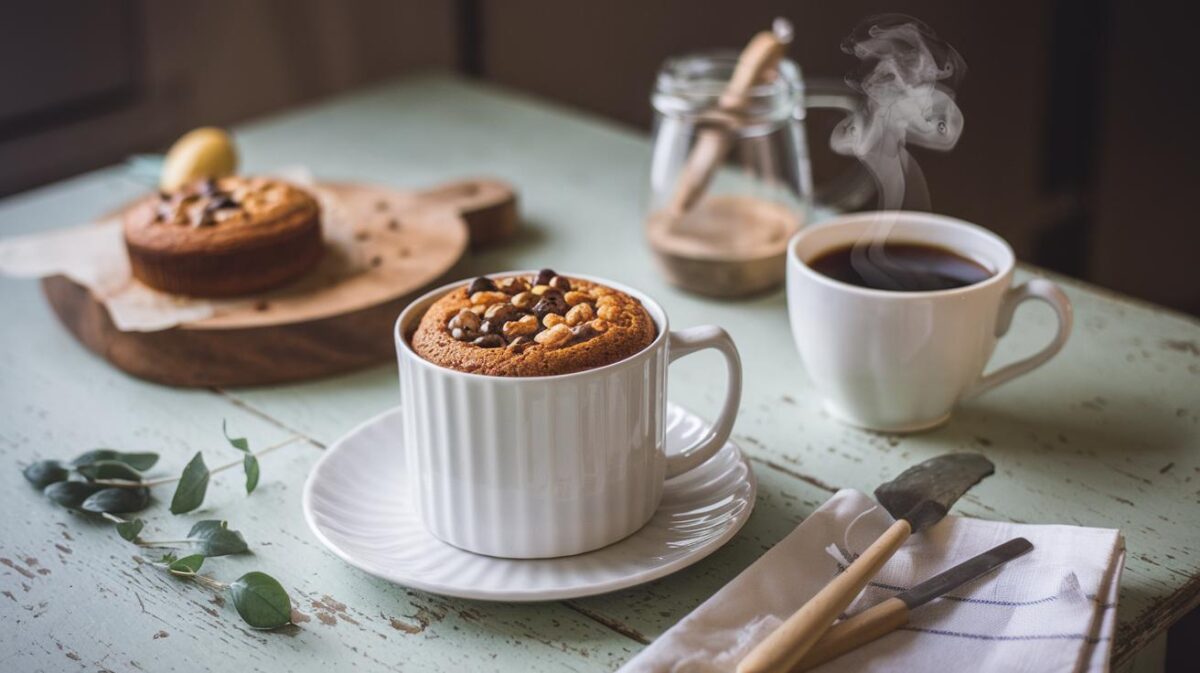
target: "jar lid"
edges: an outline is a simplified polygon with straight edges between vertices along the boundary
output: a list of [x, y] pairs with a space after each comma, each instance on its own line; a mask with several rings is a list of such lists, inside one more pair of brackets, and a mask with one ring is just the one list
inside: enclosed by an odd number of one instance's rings
[[[652, 104], [660, 114], [678, 117], [699, 116], [720, 111], [726, 115], [734, 111], [718, 110], [718, 103], [737, 64], [738, 54], [732, 51], [714, 51], [690, 54], [667, 59], [658, 73]], [[780, 62], [778, 75], [770, 81], [756, 84], [748, 91], [745, 104], [735, 112], [749, 122], [784, 119], [798, 111], [803, 94], [803, 81], [799, 67], [792, 61], [784, 59]]]

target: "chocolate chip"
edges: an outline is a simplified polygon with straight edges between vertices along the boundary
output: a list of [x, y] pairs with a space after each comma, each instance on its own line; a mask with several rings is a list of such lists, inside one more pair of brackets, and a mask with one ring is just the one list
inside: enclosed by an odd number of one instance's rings
[[545, 268], [539, 271], [535, 280], [534, 285], [549, 285], [552, 279], [558, 275], [553, 269]]
[[164, 191], [159, 191], [158, 196], [161, 201], [167, 201], [171, 199], [171, 195]]
[[593, 327], [590, 323], [582, 323], [571, 328], [575, 339], [582, 341], [589, 339], [601, 333]]
[[496, 284], [489, 278], [481, 276], [475, 279], [468, 288], [468, 295], [472, 295], [477, 292], [490, 291], [496, 291]]
[[505, 341], [500, 335], [494, 334], [489, 334], [475, 339], [472, 343], [477, 346], [485, 348], [493, 348], [505, 346]]
[[214, 196], [212, 201], [205, 205], [205, 210], [210, 211], [239, 208], [241, 205], [228, 194], [219, 194]]
[[494, 322], [490, 320], [484, 320], [481, 324], [479, 330], [481, 334], [486, 335], [500, 332], [502, 327], [502, 322]]
[[567, 278], [560, 276], [555, 276], [549, 281], [548, 285], [553, 288], [565, 293], [571, 290], [571, 284]]
[[453, 328], [451, 331], [452, 338], [459, 341], [471, 341], [478, 337], [478, 333], [464, 328]]
[[532, 310], [535, 315], [540, 319], [544, 319], [546, 315], [553, 313], [561, 315], [565, 314], [569, 309], [569, 307], [561, 293], [555, 290], [550, 290], [542, 294], [541, 298], [534, 306]]
[[519, 353], [531, 346], [535, 343], [532, 338], [525, 336], [517, 336], [507, 346], [508, 350]]
[[212, 178], [206, 178], [201, 182], [200, 193], [207, 196], [211, 196], [217, 194], [219, 190], [216, 180]]

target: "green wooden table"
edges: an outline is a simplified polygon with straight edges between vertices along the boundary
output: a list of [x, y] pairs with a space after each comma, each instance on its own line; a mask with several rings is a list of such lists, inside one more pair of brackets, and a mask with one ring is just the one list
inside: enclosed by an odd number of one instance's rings
[[[964, 406], [949, 425], [924, 435], [900, 436], [869, 433], [843, 426], [822, 412], [791, 343], [782, 291], [746, 302], [712, 302], [685, 295], [665, 285], [642, 242], [640, 223], [649, 147], [645, 136], [574, 112], [455, 78], [434, 76], [409, 79], [239, 127], [236, 133], [251, 172], [302, 162], [326, 178], [354, 178], [413, 188], [471, 174], [503, 175], [519, 187], [528, 228], [520, 243], [466, 259], [458, 275], [543, 265], [606, 276], [643, 289], [663, 302], [676, 326], [712, 322], [728, 328], [744, 354], [746, 388], [735, 434], [761, 480], [757, 510], [736, 539], [706, 560], [669, 578], [606, 596], [556, 603], [517, 605], [449, 599], [385, 583], [343, 564], [309, 535], [300, 510], [301, 485], [321, 450], [350, 428], [398, 401], [393, 365], [301, 385], [254, 389], [173, 390], [130, 378], [83, 349], [57, 324], [34, 283], [0, 279], [0, 483], [5, 511], [0, 523], [0, 669], [7, 671], [110, 670], [188, 671], [327, 670], [613, 670], [761, 555], [839, 487], [871, 488], [908, 465], [943, 451], [968, 448], [985, 452], [999, 471], [968, 495], [958, 510], [982, 518], [1122, 528], [1129, 545], [1113, 660], [1124, 663], [1200, 600], [1200, 325], [1195, 320], [1060, 278], [1077, 309], [1077, 329], [1062, 354], [1038, 371]], [[207, 592], [142, 565], [109, 527], [54, 508], [22, 480], [17, 466], [102, 445], [163, 452], [162, 469], [177, 472], [194, 451], [230, 455], [219, 434], [222, 418], [261, 446], [296, 432], [310, 441], [264, 456], [261, 490], [247, 499], [235, 474], [216, 477], [203, 512], [173, 518], [160, 503], [147, 512], [150, 535], [175, 535], [197, 518], [224, 517], [245, 532], [256, 553], [212, 564], [214, 574], [229, 579], [254, 566], [279, 577], [302, 612], [297, 628], [275, 633], [253, 632]], [[0, 201], [0, 236], [79, 224], [142, 191], [118, 166]], [[718, 403], [716, 355], [700, 355], [673, 367], [671, 398], [711, 418]], [[1015, 357], [1044, 343], [1054, 326], [1049, 309], [1023, 308], [998, 357]]]

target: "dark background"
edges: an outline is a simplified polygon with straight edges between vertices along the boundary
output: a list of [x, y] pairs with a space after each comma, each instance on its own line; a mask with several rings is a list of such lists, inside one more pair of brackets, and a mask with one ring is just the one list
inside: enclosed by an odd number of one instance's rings
[[[657, 67], [668, 55], [713, 48], [738, 48], [776, 16], [788, 16], [797, 29], [790, 53], [809, 77], [841, 78], [854, 62], [838, 46], [862, 17], [881, 12], [902, 12], [922, 18], [960, 51], [969, 66], [957, 96], [967, 122], [960, 145], [949, 155], [919, 153], [936, 210], [980, 223], [1006, 236], [1023, 259], [1125, 293], [1200, 316], [1199, 234], [1193, 204], [1200, 192], [1195, 25], [1184, 3], [1102, 0], [963, 2], [959, 0], [809, 2], [764, 0], [709, 2], [613, 0], [587, 3], [526, 0], [323, 1], [319, 0], [108, 0], [104, 2], [3, 0], [0, 11], [0, 197], [121, 161], [131, 153], [163, 151], [180, 133], [199, 125], [226, 125], [414, 71], [437, 68], [496, 83], [648, 131], [651, 119], [648, 97]], [[835, 118], [815, 117], [808, 122], [816, 174], [833, 175], [843, 160], [824, 149]], [[1172, 632], [1168, 670], [1189, 670], [1187, 640], [1198, 631], [1195, 613]]]

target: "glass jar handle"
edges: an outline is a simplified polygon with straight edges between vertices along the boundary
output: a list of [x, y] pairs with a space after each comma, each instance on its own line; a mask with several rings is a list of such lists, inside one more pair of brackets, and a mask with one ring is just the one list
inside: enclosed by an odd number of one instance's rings
[[[875, 193], [875, 183], [871, 176], [861, 164], [856, 162], [855, 166], [844, 171], [834, 179], [815, 187], [815, 198], [817, 202], [840, 212], [858, 210], [868, 203]], [[823, 79], [815, 79], [805, 83], [804, 109], [836, 109], [851, 113], [856, 112], [861, 106], [861, 98], [850, 92], [845, 85], [835, 80]]]

